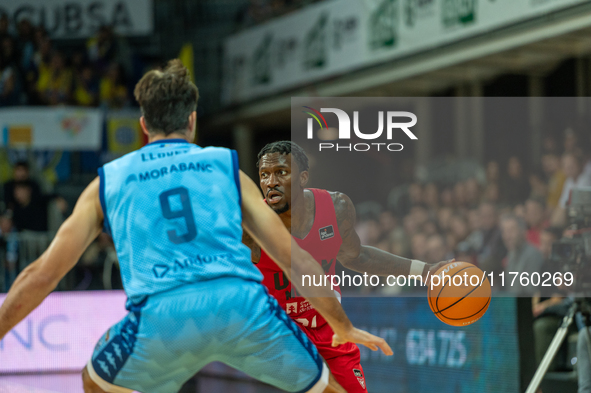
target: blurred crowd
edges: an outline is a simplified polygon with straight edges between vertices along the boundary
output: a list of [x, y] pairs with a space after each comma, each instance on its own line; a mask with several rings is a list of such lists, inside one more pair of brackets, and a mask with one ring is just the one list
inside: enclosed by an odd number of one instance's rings
[[276, 17], [282, 16], [313, 3], [319, 2], [323, 0], [251, 0], [241, 9], [240, 9], [236, 17], [236, 28], [241, 29], [250, 27], [259, 24]]
[[[19, 272], [36, 258], [47, 248], [54, 232], [50, 226], [50, 212], [58, 215], [58, 226], [71, 210], [65, 199], [56, 193], [44, 192], [40, 184], [31, 175], [28, 161], [19, 161], [14, 165], [12, 179], [3, 184], [1, 191], [0, 206], [0, 292], [7, 291]], [[77, 266], [60, 285], [60, 289], [104, 289], [121, 288], [116, 255], [113, 243], [110, 237], [103, 233], [85, 252]]]
[[587, 148], [590, 135], [579, 135], [571, 129], [567, 129], [561, 144], [549, 138], [544, 142], [544, 151], [538, 168], [527, 170], [521, 158], [516, 156], [510, 157], [506, 162], [490, 161], [485, 166], [485, 179], [479, 181], [477, 177], [467, 178], [454, 184], [422, 183], [416, 182], [409, 185], [404, 195], [386, 209], [376, 202], [365, 202], [357, 206], [358, 220], [357, 228], [364, 244], [371, 245], [395, 254], [432, 263], [453, 258], [472, 263], [487, 271], [538, 272], [544, 271], [544, 264], [550, 264], [549, 258], [552, 243], [563, 236], [567, 225], [565, 209], [571, 189], [576, 186], [591, 186], [591, 150]]
[[101, 106], [112, 108], [121, 108], [131, 104], [130, 91], [126, 76], [130, 61], [130, 50], [125, 40], [115, 34], [109, 26], [104, 26], [81, 47], [67, 45], [68, 52], [59, 49], [42, 26], [35, 26], [27, 19], [21, 19], [15, 27], [4, 13], [0, 18], [0, 106], [27, 105], [56, 105]]

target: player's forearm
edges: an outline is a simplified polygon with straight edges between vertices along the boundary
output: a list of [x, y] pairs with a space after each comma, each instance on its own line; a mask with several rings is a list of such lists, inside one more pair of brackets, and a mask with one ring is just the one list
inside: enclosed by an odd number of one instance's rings
[[[330, 286], [330, 280], [324, 280], [326, 276], [318, 262], [314, 260], [310, 254], [298, 247], [292, 238], [292, 252], [291, 271], [286, 273], [299, 294], [305, 297], [312, 305], [325, 319], [335, 332], [345, 332], [352, 328], [352, 324], [348, 318]], [[319, 282], [328, 284], [317, 286], [313, 284]]]
[[39, 268], [40, 262], [38, 260], [22, 271], [18, 276], [7, 295], [0, 309], [0, 339], [1, 339], [44, 300], [51, 291], [53, 291], [59, 282], [59, 280], [52, 277], [43, 276]]
[[386, 276], [392, 275], [395, 276], [404, 275], [406, 276], [410, 274], [426, 276], [429, 265], [418, 262], [413, 263], [413, 260], [401, 257], [387, 252], [374, 247], [366, 246], [361, 246], [360, 255], [356, 258], [348, 259], [339, 259], [344, 266], [352, 270], [362, 273], [366, 273], [371, 275]]

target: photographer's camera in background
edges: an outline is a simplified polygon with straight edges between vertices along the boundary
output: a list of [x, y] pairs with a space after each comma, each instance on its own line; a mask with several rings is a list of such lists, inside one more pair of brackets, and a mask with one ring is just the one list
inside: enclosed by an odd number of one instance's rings
[[579, 187], [572, 190], [567, 207], [568, 228], [564, 237], [557, 241], [553, 244], [551, 258], [557, 263], [558, 271], [574, 273], [574, 285], [568, 290], [578, 296], [589, 296], [591, 293], [591, 187]]

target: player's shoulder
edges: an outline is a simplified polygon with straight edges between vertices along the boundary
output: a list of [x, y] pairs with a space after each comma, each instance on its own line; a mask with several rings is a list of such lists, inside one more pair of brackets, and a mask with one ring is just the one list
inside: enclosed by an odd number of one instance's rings
[[325, 190], [331, 196], [337, 217], [341, 213], [349, 211], [353, 206], [353, 204], [351, 200], [345, 193], [337, 191], [331, 191]]

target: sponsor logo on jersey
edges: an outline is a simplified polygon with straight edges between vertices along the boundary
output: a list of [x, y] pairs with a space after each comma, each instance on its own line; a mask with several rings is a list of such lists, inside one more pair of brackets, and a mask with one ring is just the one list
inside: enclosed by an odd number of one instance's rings
[[363, 389], [366, 389], [365, 382], [362, 371], [354, 368], [353, 370], [354, 374], [359, 382]]
[[163, 278], [169, 270], [170, 270], [168, 266], [160, 264], [156, 264], [152, 269], [155, 277], [158, 278]]
[[293, 313], [297, 313], [298, 305], [297, 301], [292, 303], [286, 303], [286, 313], [289, 314]]
[[334, 230], [332, 225], [328, 225], [330, 226], [324, 227], [319, 229], [320, 239], [321, 240], [326, 240], [331, 238], [335, 236]]
[[127, 185], [131, 182], [134, 181], [138, 181], [137, 176], [134, 174], [132, 174], [128, 176], [126, 180], [125, 185]]

